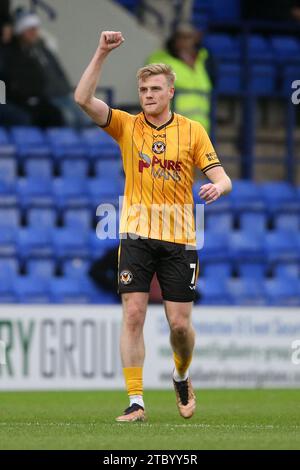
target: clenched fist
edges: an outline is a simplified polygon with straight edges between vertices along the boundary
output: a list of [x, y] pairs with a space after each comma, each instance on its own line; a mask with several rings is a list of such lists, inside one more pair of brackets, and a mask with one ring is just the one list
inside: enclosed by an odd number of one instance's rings
[[120, 46], [124, 41], [125, 40], [121, 32], [109, 31], [104, 31], [101, 33], [99, 45], [101, 50], [107, 52], [109, 52], [114, 49]]

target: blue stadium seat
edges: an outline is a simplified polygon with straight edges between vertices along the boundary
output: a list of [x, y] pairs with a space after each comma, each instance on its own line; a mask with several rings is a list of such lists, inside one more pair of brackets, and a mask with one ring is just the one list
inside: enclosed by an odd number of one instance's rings
[[2, 278], [13, 278], [19, 273], [19, 269], [20, 269], [18, 260], [14, 257], [9, 257], [5, 258], [0, 258], [0, 283]]
[[104, 305], [120, 304], [120, 299], [119, 299], [112, 293], [111, 293], [99, 288], [96, 289], [96, 290], [92, 292], [92, 303]]
[[258, 184], [248, 180], [234, 180], [232, 190], [229, 196], [230, 200], [231, 200], [233, 209], [238, 212], [245, 211], [261, 211], [265, 209], [265, 204], [261, 188]]
[[212, 3], [212, 19], [216, 21], [239, 21], [241, 14], [241, 4], [240, 0], [212, 0], [211, 5]]
[[75, 258], [68, 259], [63, 261], [62, 269], [63, 273], [63, 275], [69, 278], [77, 278], [82, 279], [86, 277], [87, 277], [89, 268], [90, 268], [90, 262], [88, 259], [84, 258], [74, 257]]
[[300, 278], [300, 263], [298, 262], [280, 262], [275, 265], [274, 270], [274, 276], [277, 277], [286, 277], [284, 278], [290, 277], [298, 279]]
[[230, 237], [230, 249], [232, 257], [236, 262], [244, 261], [261, 262], [264, 260], [264, 235], [258, 232], [247, 232], [240, 230], [241, 231], [231, 232]]
[[280, 230], [268, 233], [267, 232], [265, 239], [265, 247], [266, 257], [269, 263], [286, 262], [292, 262], [300, 260], [299, 240], [298, 234], [292, 231]]
[[299, 63], [300, 51], [300, 46], [299, 42], [297, 38], [292, 36], [278, 36], [274, 35], [271, 39], [271, 44], [273, 48], [274, 52], [275, 59], [280, 63], [286, 62], [293, 63]]
[[92, 214], [89, 208], [74, 209], [66, 209], [63, 214], [64, 226], [70, 228], [78, 229], [87, 231], [91, 229], [92, 225]]
[[233, 214], [229, 212], [228, 213], [224, 212], [225, 213], [208, 213], [205, 217], [205, 230], [214, 231], [231, 231], [233, 228]]
[[116, 208], [119, 203], [119, 197], [123, 195], [123, 182], [120, 180], [116, 180], [112, 185], [112, 181], [106, 178], [93, 178], [89, 180], [89, 186], [90, 200], [92, 205], [97, 207], [101, 204], [114, 204]]
[[293, 306], [300, 306], [300, 285], [298, 279], [293, 279], [290, 277], [281, 277], [279, 278], [271, 279], [265, 281], [265, 287], [267, 292], [268, 300], [270, 305]]
[[237, 261], [237, 268], [239, 276], [243, 278], [260, 280], [264, 278], [266, 276], [267, 270], [267, 264], [264, 262], [241, 262]]
[[197, 291], [201, 296], [200, 303], [204, 305], [231, 305], [232, 301], [226, 280], [218, 279], [216, 280], [209, 277], [198, 281], [197, 286]]
[[71, 158], [73, 159], [86, 157], [87, 149], [82, 140], [80, 134], [75, 131], [74, 129], [65, 127], [67, 128], [54, 128], [48, 129], [46, 133], [49, 144], [53, 155], [56, 160], [60, 160], [66, 158]]
[[223, 279], [225, 280], [231, 277], [231, 275], [232, 267], [230, 262], [220, 262], [212, 263], [214, 262], [209, 263], [205, 263], [203, 267], [203, 273], [201, 268], [202, 264], [202, 259], [200, 259], [200, 278], [204, 277], [205, 278], [209, 278], [207, 277], [218, 279]]
[[18, 299], [17, 298], [15, 294], [13, 280], [12, 278], [5, 276], [4, 277], [0, 277], [0, 303], [3, 304], [16, 303]]
[[1, 183], [14, 184], [16, 180], [17, 176], [17, 167], [15, 159], [11, 158], [0, 157], [0, 181]]
[[232, 279], [228, 281], [228, 286], [230, 294], [235, 305], [251, 305], [255, 306], [267, 304], [264, 286], [260, 279], [255, 279], [251, 278]]
[[60, 164], [60, 172], [63, 178], [75, 178], [79, 179], [82, 178], [84, 179], [88, 177], [89, 171], [89, 162], [86, 156], [85, 158], [71, 159], [70, 158], [62, 160]]
[[32, 179], [38, 178], [47, 179], [51, 179], [53, 175], [53, 167], [52, 162], [50, 159], [44, 158], [28, 158], [24, 163], [24, 171], [27, 178]]
[[17, 252], [17, 231], [12, 227], [5, 227], [5, 226], [1, 228], [0, 233], [0, 256], [3, 257], [12, 257], [16, 256]]
[[274, 51], [270, 42], [270, 41], [263, 36], [259, 34], [252, 34], [249, 38], [247, 44], [249, 57], [252, 62], [266, 63], [274, 61]]
[[87, 148], [88, 154], [91, 159], [100, 159], [98, 158], [114, 159], [112, 158], [119, 159], [120, 157], [120, 150], [118, 144], [106, 133], [102, 130], [97, 127], [93, 128], [85, 129], [82, 132], [82, 139]]
[[89, 235], [87, 232], [83, 231], [76, 227], [70, 228], [62, 228], [54, 229], [52, 234], [53, 236], [53, 243], [56, 257], [63, 259], [67, 258], [82, 257], [89, 257]]
[[27, 223], [31, 228], [35, 227], [37, 228], [41, 228], [54, 227], [56, 224], [57, 219], [56, 210], [53, 208], [46, 208], [32, 207], [34, 208], [29, 208], [27, 212]]
[[258, 96], [265, 96], [272, 95], [276, 90], [276, 70], [274, 65], [270, 64], [252, 64], [250, 67], [250, 89], [252, 93]]
[[275, 214], [274, 219], [274, 223], [276, 230], [285, 230], [299, 232], [300, 230], [300, 214], [294, 213], [289, 214], [283, 213], [278, 213], [280, 214]]
[[250, 211], [252, 212], [242, 212], [240, 215], [240, 229], [246, 232], [248, 232], [247, 231], [251, 233], [251, 231], [264, 233], [266, 231], [267, 227], [267, 217], [265, 213], [261, 212], [254, 212]]
[[21, 207], [25, 208], [32, 207], [50, 207], [54, 205], [53, 192], [53, 185], [51, 179], [46, 179], [40, 178], [34, 177], [36, 178], [19, 178], [18, 185], [18, 189], [19, 199]]
[[16, 190], [17, 174], [16, 161], [12, 158], [0, 157], [0, 206], [11, 206], [17, 204], [17, 195]]
[[240, 57], [240, 44], [238, 40], [231, 35], [225, 34], [216, 33], [214, 34], [207, 34], [204, 39], [204, 43], [205, 47], [209, 50], [213, 58], [219, 60], [223, 60], [238, 61]]
[[70, 208], [88, 207], [90, 202], [89, 198], [88, 185], [88, 181], [81, 178], [56, 178], [54, 181], [54, 193], [57, 207], [61, 209]]
[[292, 86], [293, 82], [297, 80], [299, 80], [300, 74], [300, 65], [284, 65], [281, 69], [281, 90], [284, 95], [290, 97], [293, 91]]
[[20, 210], [18, 208], [14, 207], [4, 207], [4, 208], [0, 206], [0, 229], [5, 226], [6, 227], [18, 228], [20, 226], [21, 222]]
[[236, 95], [242, 91], [242, 74], [241, 65], [238, 63], [220, 63], [218, 66], [217, 71], [216, 90], [221, 94], [232, 95]]
[[199, 258], [204, 262], [223, 262], [230, 261], [229, 242], [228, 237], [226, 233], [218, 232], [212, 232], [206, 231], [204, 235], [204, 247], [200, 250], [198, 250]]
[[94, 259], [102, 257], [107, 251], [114, 248], [116, 249], [120, 246], [119, 245], [120, 242], [118, 233], [116, 233], [116, 238], [113, 238], [99, 239], [95, 231], [91, 231], [90, 233], [89, 240], [91, 257]]
[[91, 302], [91, 295], [85, 284], [83, 283], [81, 279], [62, 277], [64, 278], [53, 278], [50, 283], [51, 297], [53, 302], [58, 303], [64, 303], [85, 304]]
[[5, 128], [1, 127], [0, 128], [0, 157], [4, 156], [5, 157], [12, 157], [15, 155], [16, 151], [15, 145], [11, 142], [8, 132]]
[[48, 279], [54, 276], [55, 274], [56, 268], [56, 264], [54, 259], [50, 258], [37, 258], [35, 259], [28, 259], [26, 262], [26, 270], [28, 275], [32, 277], [42, 278], [44, 279]]
[[14, 281], [14, 288], [15, 294], [17, 298], [20, 303], [35, 304], [45, 304], [50, 302], [50, 295], [48, 289], [47, 282], [39, 277], [23, 276], [18, 276]]
[[38, 127], [19, 126], [17, 127], [12, 127], [11, 130], [12, 141], [13, 141], [16, 147], [18, 156], [20, 159], [24, 159], [32, 157], [49, 157], [51, 152], [48, 144], [45, 138], [44, 132]]
[[111, 160], [113, 159], [100, 159], [96, 161], [95, 166], [95, 172], [97, 177], [110, 178], [108, 179], [115, 180], [121, 177], [122, 173], [122, 164], [121, 159]]
[[41, 258], [41, 257], [48, 258], [54, 256], [54, 250], [53, 250], [51, 234], [50, 230], [35, 227], [33, 228], [29, 227], [20, 229], [18, 235], [18, 253], [19, 257], [23, 259], [27, 259], [32, 257]]
[[297, 199], [297, 192], [295, 187], [290, 184], [286, 182], [280, 181], [275, 182], [271, 182], [265, 183], [261, 185], [261, 192], [265, 202], [267, 210], [272, 214], [278, 212], [298, 212], [300, 207], [299, 202]]

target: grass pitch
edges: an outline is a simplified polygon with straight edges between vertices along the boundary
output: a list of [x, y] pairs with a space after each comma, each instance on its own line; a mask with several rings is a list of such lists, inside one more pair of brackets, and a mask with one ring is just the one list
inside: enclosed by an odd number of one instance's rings
[[164, 450], [189, 449], [193, 450], [210, 449], [300, 449], [300, 392], [296, 390], [197, 390], [197, 412], [191, 420], [184, 420], [178, 414], [173, 391], [146, 391], [145, 396], [148, 418], [146, 423], [119, 424], [114, 422], [114, 418], [127, 406], [127, 398], [124, 392], [28, 392], [0, 393], [0, 449], [101, 449], [108, 450], [125, 449]]

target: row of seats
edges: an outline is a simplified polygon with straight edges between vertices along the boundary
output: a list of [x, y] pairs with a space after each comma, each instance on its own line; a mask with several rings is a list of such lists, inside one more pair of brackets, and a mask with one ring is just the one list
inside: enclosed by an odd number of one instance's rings
[[[57, 200], [57, 205], [70, 202], [71, 205], [82, 205], [113, 201], [123, 194], [124, 180], [122, 176], [114, 174], [112, 165], [112, 171], [100, 176], [91, 178], [85, 176], [81, 169], [81, 161], [77, 167], [75, 161], [70, 166], [70, 170], [77, 176], [59, 177], [51, 177], [48, 172], [44, 173], [35, 168], [33, 175], [28, 177], [19, 177], [16, 173], [16, 165], [14, 160], [9, 158], [0, 158], [0, 205], [14, 204], [14, 200], [19, 201], [21, 205], [35, 204], [40, 205], [49, 205], [53, 204], [53, 199]], [[242, 211], [262, 211], [272, 213], [282, 211], [288, 212], [299, 211], [300, 207], [300, 188], [285, 182], [273, 182], [258, 184], [249, 181], [235, 180], [233, 184], [233, 189], [229, 196], [223, 198], [207, 208], [207, 212]], [[203, 182], [197, 181], [193, 188], [195, 202], [201, 203], [198, 193], [200, 186]], [[39, 159], [33, 165], [39, 168]], [[98, 167], [103, 169], [103, 161]]]
[[[208, 21], [236, 20], [240, 18], [240, 0], [194, 0], [194, 4], [193, 19], [196, 25], [199, 21], [201, 27], [205, 19], [205, 23]], [[132, 13], [136, 13], [138, 8], [140, 5], [140, 0], [117, 0], [117, 3], [121, 4], [125, 8]]]
[[33, 206], [44, 207], [49, 207], [53, 206], [60, 207], [78, 207], [97, 206], [101, 203], [113, 203], [118, 204], [119, 196], [123, 196], [123, 188], [124, 184], [122, 179], [118, 179], [114, 181], [107, 178], [59, 178], [61, 177], [50, 179], [49, 178], [20, 178], [11, 183], [0, 181], [0, 206], [10, 206], [18, 204], [23, 207]]
[[105, 156], [110, 159], [119, 158], [120, 152], [118, 145], [109, 135], [97, 127], [93, 127], [79, 131], [69, 128], [49, 128], [44, 131], [38, 127], [16, 126], [8, 130], [4, 128], [0, 128], [0, 155], [16, 155], [21, 159], [32, 157], [45, 157], [50, 156], [56, 160], [68, 157], [73, 158], [85, 157], [93, 160]]
[[[66, 207], [61, 210], [56, 207], [29, 207], [23, 210], [21, 207], [0, 207], [0, 227], [11, 227], [16, 228], [24, 226], [36, 227], [40, 228], [47, 227], [63, 226], [76, 227], [85, 230], [92, 229], [97, 221], [96, 211], [88, 207], [76, 208], [70, 208]], [[294, 212], [291, 213], [279, 212], [270, 217], [266, 213], [262, 212], [244, 211], [236, 216], [231, 211], [225, 211], [221, 213], [208, 212], [205, 216], [205, 229], [209, 231], [226, 232], [230, 232], [237, 229], [238, 230], [253, 232], [266, 232], [272, 230], [287, 230], [296, 232], [300, 230], [300, 213]]]
[[250, 305], [261, 306], [265, 305], [300, 306], [300, 283], [299, 279], [287, 277], [283, 277], [263, 280], [252, 278], [230, 279], [219, 279], [207, 278], [201, 279], [198, 283], [197, 289], [201, 296], [200, 303], [206, 305]]
[[[111, 238], [99, 239], [94, 230], [86, 231], [74, 226], [65, 228], [47, 228], [29, 227], [16, 230], [12, 228], [2, 227], [0, 231], [0, 256], [19, 256], [25, 258], [32, 256], [53, 256], [64, 258], [79, 256], [98, 256], [112, 246], [118, 246], [118, 240], [112, 230]], [[198, 247], [200, 258], [203, 262], [228, 262], [232, 260], [237, 262], [242, 261], [275, 263], [280, 261], [291, 262], [300, 261], [300, 238], [297, 232], [283, 230], [264, 233], [254, 233], [247, 231], [235, 231], [227, 233], [211, 231], [206, 231], [204, 238], [204, 247]], [[99, 227], [98, 235], [104, 238], [105, 234]]]
[[[300, 306], [300, 279], [282, 278], [259, 280], [251, 278], [218, 280], [207, 278], [201, 279], [197, 285], [197, 291], [200, 295], [199, 303], [206, 305], [277, 305]], [[18, 302], [27, 303], [116, 303], [115, 296], [98, 289], [87, 279], [81, 279], [62, 277], [44, 279], [40, 277], [30, 276], [18, 276], [14, 278], [2, 278], [0, 286], [0, 303], [13, 303]]]
[[67, 178], [86, 178], [91, 176], [101, 178], [118, 179], [122, 179], [122, 163], [121, 159], [115, 160], [108, 158], [102, 158], [93, 162], [89, 161], [86, 157], [80, 157], [75, 159], [71, 158], [62, 159], [59, 163], [55, 162], [49, 157], [31, 157], [21, 162], [11, 157], [0, 157], [0, 181], [14, 182], [18, 176], [25, 176], [29, 178], [38, 178], [49, 179], [55, 176], [61, 176]]
[[[277, 92], [290, 95], [292, 82], [298, 79], [300, 71], [300, 42], [298, 38], [287, 36], [273, 36], [269, 38], [257, 34], [249, 36], [245, 46], [243, 38], [227, 34], [212, 34], [206, 36], [205, 43], [217, 65], [216, 75], [217, 75], [216, 87], [219, 92], [233, 94], [239, 93], [245, 91], [246, 83], [248, 81], [248, 88], [253, 94], [260, 95], [271, 95]], [[249, 64], [246, 71], [244, 63], [247, 54], [248, 54]]]
[[268, 37], [260, 34], [255, 34], [248, 36], [245, 44], [243, 36], [239, 36], [222, 33], [206, 34], [204, 44], [211, 52], [215, 58], [226, 60], [235, 60], [240, 61], [245, 60], [243, 54], [247, 53], [251, 62], [274, 63], [280, 65], [288, 65], [293, 63], [300, 65], [300, 40], [294, 36], [280, 36], [276, 35]]
[[[81, 257], [76, 256], [64, 259], [58, 259], [54, 257], [38, 257], [20, 258], [12, 256], [4, 257], [0, 258], [0, 279], [7, 278], [13, 278], [23, 274], [35, 277], [49, 278], [58, 275], [63, 275], [72, 278], [83, 278], [87, 276], [90, 266], [92, 260], [88, 257]], [[285, 278], [300, 279], [300, 261], [280, 261], [273, 265], [266, 262], [261, 262], [237, 260], [233, 260], [221, 262], [204, 262], [200, 254], [200, 278], [206, 279], [225, 280], [232, 278], [254, 279], [261, 280], [275, 278]], [[111, 248], [117, 249], [117, 246]]]
[[70, 278], [66, 276], [64, 277], [43, 278], [29, 275], [30, 276], [17, 276], [13, 278], [5, 278], [1, 279], [0, 288], [0, 303], [38, 303], [42, 304], [49, 303], [105, 303], [116, 303], [116, 296], [95, 287], [91, 281], [87, 278], [83, 279]]
[[[112, 238], [106, 238], [100, 239], [94, 230], [86, 231], [80, 230], [77, 226], [63, 228], [42, 228], [32, 227], [15, 230], [11, 228], [2, 227], [0, 230], [0, 257], [17, 256], [22, 259], [27, 259], [31, 257], [54, 257], [58, 258], [85, 257], [98, 257], [103, 255], [106, 251], [112, 247], [118, 247], [119, 241], [116, 237], [115, 233], [111, 232]], [[99, 228], [99, 237], [104, 235]]]

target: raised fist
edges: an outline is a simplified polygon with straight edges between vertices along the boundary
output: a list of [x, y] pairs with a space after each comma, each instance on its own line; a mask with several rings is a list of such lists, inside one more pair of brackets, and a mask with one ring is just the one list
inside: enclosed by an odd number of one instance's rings
[[124, 40], [123, 36], [121, 32], [109, 31], [104, 31], [101, 33], [99, 45], [101, 50], [108, 52], [120, 46], [124, 41]]

